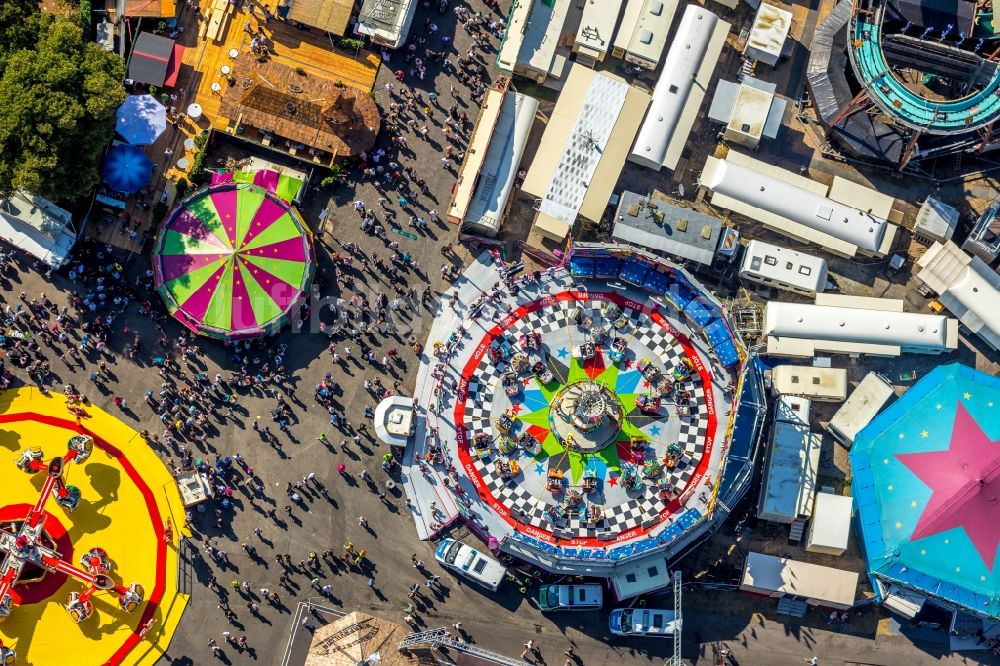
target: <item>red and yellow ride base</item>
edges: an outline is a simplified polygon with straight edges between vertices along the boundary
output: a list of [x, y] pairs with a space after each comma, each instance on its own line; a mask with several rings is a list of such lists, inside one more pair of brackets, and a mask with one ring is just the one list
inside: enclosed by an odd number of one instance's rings
[[180, 621], [189, 596], [178, 591], [178, 540], [183, 533], [185, 511], [172, 475], [137, 432], [113, 416], [89, 404], [77, 415], [70, 412], [63, 394], [44, 395], [35, 388], [0, 391], [0, 522], [9, 523], [22, 519], [37, 500], [46, 474], [27, 475], [15, 466], [15, 457], [26, 448], [41, 447], [47, 459], [64, 454], [69, 437], [82, 433], [93, 437], [93, 451], [86, 463], [67, 467], [65, 481], [81, 489], [82, 500], [71, 514], [51, 500], [46, 507], [45, 532], [63, 559], [76, 565], [81, 555], [92, 548], [104, 548], [111, 561], [110, 576], [125, 585], [138, 581], [145, 589], [146, 597], [134, 614], [122, 612], [114, 595], [100, 592], [91, 597], [94, 615], [77, 625], [64, 608], [71, 593], [83, 591], [84, 584], [60, 573], [45, 573], [41, 581], [17, 584], [14, 588], [15, 605], [9, 617], [0, 624], [2, 644], [17, 651], [17, 664], [122, 664], [151, 666], [164, 654]]

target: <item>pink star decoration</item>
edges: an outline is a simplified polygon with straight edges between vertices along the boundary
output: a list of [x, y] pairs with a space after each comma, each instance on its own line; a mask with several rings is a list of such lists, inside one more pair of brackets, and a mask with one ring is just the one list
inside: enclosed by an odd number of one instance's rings
[[992, 571], [1000, 542], [1000, 477], [1000, 442], [992, 442], [962, 404], [958, 403], [950, 442], [947, 450], [900, 454], [894, 454], [896, 458], [933, 491], [911, 536], [912, 541], [960, 527], [964, 528], [988, 570]]

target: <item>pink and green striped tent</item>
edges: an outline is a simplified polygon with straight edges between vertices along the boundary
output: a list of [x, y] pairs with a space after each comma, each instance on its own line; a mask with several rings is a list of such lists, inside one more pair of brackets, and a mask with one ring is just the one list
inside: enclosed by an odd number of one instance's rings
[[281, 327], [305, 298], [314, 273], [315, 259], [310, 232], [295, 208], [260, 185], [227, 183], [200, 190], [183, 201], [168, 215], [159, 232], [153, 255], [153, 267], [157, 288], [172, 315], [194, 332], [219, 339], [239, 339], [265, 335]]

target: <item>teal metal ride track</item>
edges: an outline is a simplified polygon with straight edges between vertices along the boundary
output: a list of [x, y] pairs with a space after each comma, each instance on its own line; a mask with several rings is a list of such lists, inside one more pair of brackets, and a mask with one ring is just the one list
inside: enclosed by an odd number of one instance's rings
[[878, 22], [871, 22], [856, 15], [848, 49], [856, 75], [868, 90], [871, 98], [882, 111], [904, 126], [926, 133], [943, 135], [964, 133], [990, 124], [1000, 116], [1000, 66], [988, 85], [969, 96], [953, 100], [935, 100], [925, 99], [903, 85], [890, 70], [882, 49], [880, 25], [881, 11], [877, 11]]

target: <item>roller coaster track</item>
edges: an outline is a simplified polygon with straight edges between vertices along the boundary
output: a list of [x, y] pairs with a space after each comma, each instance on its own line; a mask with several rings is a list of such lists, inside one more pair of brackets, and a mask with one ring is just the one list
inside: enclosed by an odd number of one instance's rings
[[848, 37], [848, 54], [855, 74], [865, 87], [868, 99], [897, 123], [915, 132], [942, 135], [956, 135], [991, 126], [1000, 115], [1000, 68], [997, 68], [988, 84], [964, 97], [948, 100], [930, 100], [909, 89], [893, 73], [886, 59], [882, 44], [883, 34], [884, 4], [876, 0], [856, 0], [853, 5]]

